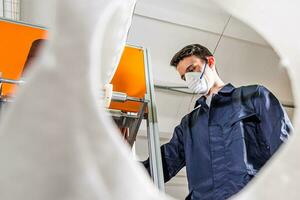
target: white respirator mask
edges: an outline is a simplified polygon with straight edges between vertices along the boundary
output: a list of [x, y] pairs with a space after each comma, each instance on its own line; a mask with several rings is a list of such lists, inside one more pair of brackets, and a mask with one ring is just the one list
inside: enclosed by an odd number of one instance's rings
[[192, 90], [193, 93], [195, 93], [203, 95], [207, 95], [211, 86], [208, 81], [206, 77], [204, 75], [207, 63], [206, 65], [206, 62], [204, 68], [203, 72], [189, 72], [185, 74], [186, 83], [189, 89]]

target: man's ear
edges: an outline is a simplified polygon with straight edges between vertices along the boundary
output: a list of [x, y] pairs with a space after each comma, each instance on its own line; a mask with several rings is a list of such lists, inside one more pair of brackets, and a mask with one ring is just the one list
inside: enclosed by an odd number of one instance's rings
[[208, 56], [210, 57], [207, 57], [208, 64], [211, 69], [215, 64], [215, 58], [212, 56]]

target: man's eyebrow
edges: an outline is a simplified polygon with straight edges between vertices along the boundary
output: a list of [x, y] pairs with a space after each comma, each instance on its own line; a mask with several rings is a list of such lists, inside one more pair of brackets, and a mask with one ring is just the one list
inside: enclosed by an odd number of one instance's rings
[[189, 65], [186, 69], [185, 72], [187, 72], [190, 67], [194, 66], [194, 64]]

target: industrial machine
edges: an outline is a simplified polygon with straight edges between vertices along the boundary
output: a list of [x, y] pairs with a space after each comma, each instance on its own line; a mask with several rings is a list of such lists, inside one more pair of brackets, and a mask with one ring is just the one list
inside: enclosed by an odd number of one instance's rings
[[[134, 143], [140, 127], [142, 120], [146, 120], [147, 128], [148, 146], [151, 165], [151, 173], [154, 183], [162, 190], [164, 190], [163, 172], [162, 168], [157, 116], [155, 101], [154, 87], [151, 70], [148, 50], [144, 48], [130, 45], [126, 45], [122, 57], [115, 73], [111, 81], [112, 89], [110, 98], [111, 102], [107, 108], [127, 142], [132, 147]], [[1, 109], [8, 103], [13, 103], [14, 97], [17, 93], [16, 88], [20, 84], [27, 84], [22, 78], [30, 63], [38, 54], [40, 48], [47, 39], [47, 29], [43, 27], [33, 25], [20, 22], [12, 21], [0, 18], [0, 44], [0, 87], [0, 101]], [[98, 92], [103, 94], [102, 90]]]

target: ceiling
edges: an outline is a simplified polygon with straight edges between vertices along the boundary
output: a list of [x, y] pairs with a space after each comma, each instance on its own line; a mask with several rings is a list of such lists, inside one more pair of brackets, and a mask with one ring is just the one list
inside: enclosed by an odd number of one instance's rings
[[[203, 0], [139, 0], [135, 10], [135, 14], [165, 21], [209, 32], [217, 34], [221, 34], [230, 16], [230, 15], [225, 12], [211, 1]], [[258, 34], [253, 30], [243, 23], [233, 17], [232, 17], [224, 33], [225, 36], [231, 37], [252, 42], [263, 45], [268, 45], [266, 41]]]

